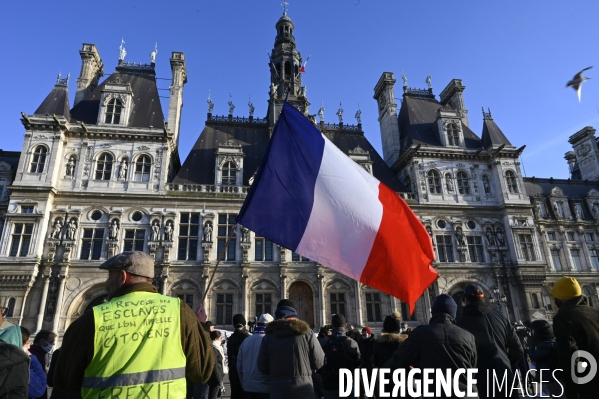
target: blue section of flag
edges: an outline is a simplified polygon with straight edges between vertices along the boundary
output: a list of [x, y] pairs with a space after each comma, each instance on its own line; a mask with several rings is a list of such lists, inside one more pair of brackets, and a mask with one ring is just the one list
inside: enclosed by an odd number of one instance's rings
[[291, 105], [285, 102], [260, 166], [238, 217], [238, 223], [276, 243], [292, 250], [296, 249], [302, 238], [310, 217], [314, 201], [314, 190], [323, 155], [325, 142], [321, 133], [308, 119]]

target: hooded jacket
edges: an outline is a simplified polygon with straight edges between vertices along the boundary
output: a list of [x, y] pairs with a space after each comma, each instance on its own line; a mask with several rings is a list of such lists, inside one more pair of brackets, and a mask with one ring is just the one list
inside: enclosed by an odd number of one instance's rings
[[404, 334], [389, 333], [383, 332], [380, 336], [376, 337], [373, 343], [372, 355], [374, 367], [379, 368], [383, 366], [393, 355], [400, 346], [408, 337], [408, 336]]
[[267, 325], [266, 332], [261, 344], [257, 362], [259, 371], [270, 377], [270, 399], [298, 399], [313, 398], [314, 394], [312, 378], [312, 370], [319, 370], [324, 365], [324, 353], [319, 343], [310, 328], [305, 322], [295, 319], [275, 320]]
[[599, 362], [599, 312], [595, 309], [590, 307], [586, 296], [582, 295], [563, 302], [553, 320], [553, 329], [556, 339], [560, 366], [563, 370], [565, 394], [569, 399], [597, 398], [599, 390], [599, 375], [586, 384], [575, 384], [572, 380], [570, 371], [572, 354], [579, 349], [590, 353]]
[[256, 332], [260, 328], [266, 327], [257, 327], [253, 335], [244, 340], [238, 352], [237, 363], [237, 369], [241, 383], [245, 392], [260, 393], [269, 393], [269, 377], [261, 373], [258, 369], [256, 360], [258, 356], [262, 340], [265, 336], [264, 331], [260, 332]]
[[12, 345], [0, 340], [0, 399], [28, 399], [29, 374], [30, 360], [29, 356], [19, 347]]

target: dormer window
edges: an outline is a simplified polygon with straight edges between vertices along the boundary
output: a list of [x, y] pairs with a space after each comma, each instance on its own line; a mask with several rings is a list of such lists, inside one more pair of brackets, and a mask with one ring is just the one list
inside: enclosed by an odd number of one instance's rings
[[33, 214], [34, 210], [34, 207], [32, 206], [26, 206], [22, 205], [21, 208], [21, 213], [28, 214]]
[[517, 183], [515, 175], [513, 171], [506, 171], [505, 175], [507, 187], [509, 192], [512, 193], [518, 193], [518, 190]]
[[428, 181], [429, 189], [430, 193], [436, 194], [440, 194], [441, 192], [441, 185], [439, 173], [435, 170], [430, 170], [427, 175], [428, 175]]
[[141, 181], [146, 182], [150, 180], [151, 160], [148, 155], [142, 155], [137, 158], [135, 165], [135, 181]]
[[469, 180], [468, 176], [466, 172], [461, 171], [457, 173], [457, 180], [458, 190], [460, 194], [470, 194]]
[[116, 98], [109, 100], [107, 105], [105, 119], [105, 123], [110, 124], [120, 124], [120, 120], [123, 107], [122, 101]]
[[98, 180], [110, 180], [111, 176], [112, 169], [113, 163], [113, 158], [111, 154], [107, 153], [104, 153], [99, 156], [97, 161], [95, 179]]
[[235, 185], [236, 183], [236, 179], [237, 169], [234, 163], [230, 161], [224, 163], [222, 170], [222, 180], [221, 180], [223, 185]]
[[47, 148], [44, 146], [37, 146], [34, 150], [30, 169], [30, 173], [43, 173], [45, 165], [47, 152]]
[[455, 123], [451, 123], [447, 125], [447, 133], [448, 145], [455, 146], [459, 146], [460, 144], [459, 130], [456, 124]]

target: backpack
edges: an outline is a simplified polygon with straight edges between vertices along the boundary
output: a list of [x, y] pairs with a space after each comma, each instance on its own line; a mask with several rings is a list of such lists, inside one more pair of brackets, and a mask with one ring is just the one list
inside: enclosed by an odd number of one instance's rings
[[328, 340], [323, 347], [324, 356], [324, 364], [321, 370], [324, 376], [338, 376], [340, 368], [347, 368], [350, 362], [349, 356], [347, 352], [347, 347], [346, 347], [348, 338], [344, 336], [339, 337], [333, 337]]

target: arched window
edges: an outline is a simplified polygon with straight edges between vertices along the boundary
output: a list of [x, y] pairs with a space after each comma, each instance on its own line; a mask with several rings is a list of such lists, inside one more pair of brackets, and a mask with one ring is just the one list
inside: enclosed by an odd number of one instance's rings
[[290, 62], [286, 61], [284, 65], [285, 69], [284, 74], [285, 74], [285, 78], [288, 79], [291, 77], [291, 66]]
[[95, 179], [98, 180], [110, 180], [113, 163], [113, 158], [111, 154], [107, 153], [104, 153], [99, 156], [97, 161]]
[[513, 171], [506, 171], [505, 175], [507, 187], [509, 192], [512, 193], [518, 193], [518, 189], [515, 175]]
[[552, 310], [552, 302], [551, 297], [547, 289], [543, 287], [542, 292], [542, 300], [544, 308], [548, 310]]
[[490, 181], [488, 176], [487, 175], [483, 175], [482, 177], [484, 190], [485, 194], [490, 194], [491, 192]]
[[6, 317], [12, 317], [14, 316], [14, 312], [16, 301], [16, 299], [14, 298], [10, 298], [10, 299], [8, 302], [6, 313]]
[[439, 173], [435, 170], [430, 170], [427, 175], [428, 177], [428, 181], [429, 189], [430, 193], [440, 194], [441, 192], [441, 186], [440, 177]]
[[33, 173], [42, 173], [44, 170], [47, 152], [47, 148], [44, 146], [39, 146], [34, 149], [31, 165], [30, 172]]
[[583, 287], [583, 294], [587, 297], [589, 304], [589, 306], [594, 307], [593, 297], [591, 292], [587, 287]]
[[448, 145], [457, 146], [461, 145], [460, 144], [459, 135], [459, 130], [456, 124], [452, 123], [451, 123], [447, 125], [447, 131]]
[[224, 163], [222, 170], [222, 184], [225, 185], [235, 185], [236, 183], [236, 177], [237, 171], [236, 167], [234, 163], [230, 161]]
[[536, 293], [532, 293], [531, 295], [531, 299], [532, 307], [535, 309], [539, 309], [540, 305], [539, 304], [538, 297]]
[[122, 111], [123, 107], [121, 100], [115, 98], [110, 100], [107, 105], [106, 112], [105, 123], [110, 124], [119, 124]]
[[142, 155], [137, 158], [135, 165], [135, 181], [141, 181], [145, 182], [149, 181], [150, 177], [151, 161], [150, 157], [147, 155]]
[[469, 180], [468, 176], [465, 172], [461, 171], [457, 173], [457, 180], [458, 190], [460, 194], [470, 194]]

